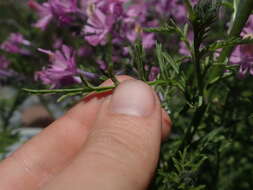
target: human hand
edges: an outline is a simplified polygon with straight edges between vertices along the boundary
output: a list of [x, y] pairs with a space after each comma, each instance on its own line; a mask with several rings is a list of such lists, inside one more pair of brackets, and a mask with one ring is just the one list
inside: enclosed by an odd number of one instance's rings
[[[4, 190], [77, 190], [82, 189], [125, 190], [136, 190], [145, 189], [148, 185], [154, 173], [158, 160], [161, 140], [169, 134], [171, 124], [170, 120], [165, 111], [162, 110], [158, 99], [152, 88], [140, 81], [138, 81], [126, 76], [120, 76], [118, 81], [123, 81], [116, 89], [113, 93], [107, 93], [96, 95], [90, 95], [71, 109], [62, 117], [53, 123], [37, 136], [33, 138], [0, 164], [0, 187]], [[111, 85], [112, 81], [107, 81], [102, 85]]]

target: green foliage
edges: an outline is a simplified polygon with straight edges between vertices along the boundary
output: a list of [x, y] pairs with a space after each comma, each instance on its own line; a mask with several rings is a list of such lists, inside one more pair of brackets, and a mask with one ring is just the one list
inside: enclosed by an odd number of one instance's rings
[[226, 40], [218, 41], [217, 41], [211, 44], [202, 51], [215, 51], [219, 49], [227, 47], [231, 47], [231, 46], [233, 47], [237, 45], [249, 44], [253, 43], [253, 38], [251, 37], [243, 38], [237, 37], [233, 37]]
[[161, 34], [159, 33], [164, 34], [170, 34], [176, 31], [175, 28], [167, 24], [164, 25], [159, 27], [149, 28], [145, 28], [144, 31], [147, 32], [151, 32]]
[[146, 81], [147, 79], [147, 75], [145, 71], [144, 64], [145, 66], [144, 62], [145, 58], [145, 52], [143, 48], [142, 44], [140, 40], [137, 40], [137, 42], [134, 47], [133, 50], [134, 65], [137, 70], [138, 75], [139, 79], [144, 80], [142, 81]]
[[[242, 10], [240, 8], [237, 0], [231, 1], [200, 0], [196, 7], [191, 7], [188, 0], [185, 1], [189, 15], [189, 23], [182, 26], [177, 25], [172, 19], [161, 27], [144, 29], [145, 32], [152, 32], [158, 35], [174, 35], [180, 39], [189, 51], [189, 56], [182, 56], [175, 54], [163, 42], [164, 46], [158, 41], [153, 51], [154, 57], [150, 57], [144, 49], [140, 40], [131, 47], [131, 55], [133, 62], [129, 64], [132, 68], [131, 73], [155, 88], [161, 99], [162, 106], [170, 115], [173, 122], [173, 131], [169, 139], [162, 145], [160, 159], [156, 175], [149, 189], [162, 190], [224, 190], [253, 189], [253, 104], [253, 79], [249, 77], [240, 80], [236, 77], [238, 66], [228, 64], [229, 54], [224, 51], [228, 48], [232, 48], [240, 44], [253, 44], [252, 38], [241, 38], [236, 35], [224, 34], [209, 38], [216, 30], [215, 26], [219, 12], [221, 6], [235, 12], [232, 21], [238, 20]], [[50, 94], [54, 93], [62, 95], [59, 100], [78, 95], [82, 96], [92, 92], [98, 93], [114, 89], [118, 84], [113, 72], [114, 65], [110, 65], [108, 71], [104, 73], [103, 79], [110, 78], [114, 81], [115, 85], [107, 87], [96, 87], [84, 79], [81, 87], [62, 89], [48, 89], [40, 90], [24, 89], [32, 94]], [[17, 139], [19, 135], [3, 129], [0, 133], [0, 139], [6, 142], [0, 145], [0, 151], [5, 152], [7, 146], [11, 144]], [[160, 72], [156, 81], [147, 82], [149, 68], [146, 68], [147, 62], [159, 66]], [[109, 46], [100, 50], [107, 61], [111, 63], [111, 50]], [[17, 107], [8, 106], [12, 109], [10, 111], [3, 110], [4, 120], [7, 124], [11, 115]], [[193, 41], [187, 38], [190, 28], [194, 33]], [[214, 54], [219, 48], [223, 53], [218, 59]], [[240, 33], [243, 25], [234, 26]], [[76, 44], [70, 37], [66, 37], [71, 43]], [[18, 106], [21, 101], [17, 101], [14, 105]], [[41, 41], [42, 48], [47, 46]], [[19, 61], [18, 57], [12, 59]]]
[[173, 157], [172, 158], [173, 164], [175, 168], [175, 170], [174, 171], [165, 173], [161, 173], [162, 176], [163, 174], [165, 179], [164, 183], [168, 183], [170, 185], [166, 188], [170, 189], [189, 190], [200, 190], [205, 188], [205, 186], [203, 185], [196, 185], [196, 180], [195, 182], [194, 177], [196, 173], [199, 169], [200, 167], [207, 158], [206, 156], [201, 154], [190, 152], [189, 153], [186, 147], [182, 152], [180, 150], [179, 154], [179, 158]]
[[4, 157], [5, 159], [6, 154], [9, 153], [8, 148], [19, 140], [19, 136], [18, 133], [15, 133], [11, 130], [7, 130], [5, 131], [0, 131], [0, 141], [1, 139], [0, 148], [0, 159], [1, 161]]
[[[164, 108], [170, 111], [173, 122], [173, 132], [172, 136], [163, 146], [161, 152], [161, 158], [156, 178], [150, 189], [168, 190], [175, 189], [204, 189], [213, 190], [219, 189], [223, 190], [228, 189], [253, 189], [252, 178], [252, 172], [249, 168], [253, 168], [252, 159], [252, 152], [253, 124], [252, 114], [253, 110], [253, 97], [252, 78], [247, 78], [243, 80], [236, 79], [237, 66], [227, 64], [227, 61], [218, 61], [213, 54], [216, 50], [228, 47], [233, 47], [240, 44], [252, 44], [252, 38], [244, 38], [234, 37], [222, 40], [217, 39], [208, 42], [208, 37], [213, 28], [220, 5], [212, 1], [208, 1], [202, 0], [197, 6], [193, 8], [193, 12], [190, 16], [191, 25], [194, 31], [194, 42], [190, 43], [188, 39], [186, 30], [172, 24], [175, 29], [169, 32], [173, 31], [179, 36], [191, 53], [191, 57], [173, 57], [159, 43], [156, 47], [157, 60], [161, 70], [159, 77], [160, 80], [171, 81], [175, 84], [181, 83], [181, 85], [169, 85], [169, 83], [161, 83], [156, 86], [157, 91], [162, 95], [162, 101]], [[159, 32], [159, 28], [153, 32]]]

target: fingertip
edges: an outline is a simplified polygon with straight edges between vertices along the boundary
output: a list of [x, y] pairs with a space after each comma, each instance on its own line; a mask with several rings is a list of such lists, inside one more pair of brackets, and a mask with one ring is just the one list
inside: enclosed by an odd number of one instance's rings
[[[93, 93], [89, 94], [85, 97], [84, 97], [82, 101], [87, 102], [88, 102], [93, 99], [95, 98], [100, 99], [106, 97], [110, 95], [112, 95], [113, 91], [114, 90], [109, 90], [104, 92], [98, 93]], [[116, 76], [117, 80], [120, 82], [126, 81], [127, 80], [134, 79], [134, 78], [127, 75], [118, 75], [120, 76]], [[101, 84], [99, 86], [103, 87], [107, 86], [111, 86], [113, 85], [113, 81], [110, 79], [109, 79], [105, 81]]]
[[163, 109], [162, 110], [162, 141], [165, 141], [168, 137], [171, 132], [172, 124], [172, 122], [167, 112]]

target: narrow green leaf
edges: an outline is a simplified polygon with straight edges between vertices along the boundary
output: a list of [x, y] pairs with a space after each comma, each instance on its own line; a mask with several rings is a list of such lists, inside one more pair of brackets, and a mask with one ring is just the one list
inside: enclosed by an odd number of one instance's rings
[[147, 32], [159, 33], [168, 34], [174, 33], [176, 30], [173, 26], [170, 26], [166, 24], [167, 25], [164, 25], [160, 27], [145, 28], [144, 31]]
[[166, 61], [169, 62], [172, 67], [177, 74], [179, 74], [179, 64], [174, 60], [172, 56], [171, 56], [167, 53], [163, 52], [163, 54], [162, 54]]
[[205, 50], [210, 51], [216, 51], [218, 49], [228, 47], [239, 45], [245, 44], [249, 44], [253, 43], [253, 38], [251, 37], [242, 38], [238, 37], [235, 37], [225, 40], [215, 42], [208, 46]]

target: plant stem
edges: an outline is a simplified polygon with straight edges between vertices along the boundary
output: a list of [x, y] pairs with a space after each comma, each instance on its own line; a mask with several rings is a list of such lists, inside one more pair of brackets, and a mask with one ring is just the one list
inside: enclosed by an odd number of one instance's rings
[[24, 102], [26, 98], [21, 90], [19, 90], [11, 107], [7, 114], [4, 118], [3, 123], [3, 131], [7, 131], [9, 124], [10, 120], [12, 117], [14, 113], [20, 105]]
[[186, 7], [189, 14], [190, 18], [194, 15], [193, 9], [189, 0], [184, 0], [184, 3]]
[[190, 125], [185, 134], [183, 141], [179, 147], [179, 149], [177, 150], [181, 151], [187, 146], [185, 145], [190, 145], [192, 140], [192, 139], [196, 133], [202, 119], [205, 113], [205, 111], [207, 107], [204, 103], [202, 106], [198, 107], [197, 107], [195, 111]]
[[[240, 34], [247, 21], [249, 17], [252, 12], [253, 8], [253, 0], [244, 0], [244, 2], [240, 3], [239, 2], [239, 7], [234, 21], [229, 30], [229, 34], [228, 32], [229, 37], [238, 37]], [[232, 47], [227, 47], [223, 49], [219, 58], [220, 63], [225, 61], [227, 57], [229, 57], [232, 52], [234, 48], [234, 46], [230, 46]]]
[[199, 95], [203, 96], [202, 81], [202, 76], [201, 72], [202, 74], [201, 68], [199, 56], [199, 47], [195, 45], [194, 44], [194, 48], [193, 63], [194, 61], [196, 75], [197, 83], [199, 91]]

